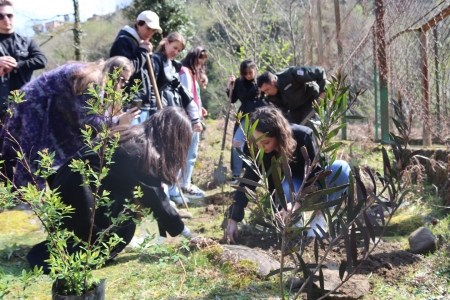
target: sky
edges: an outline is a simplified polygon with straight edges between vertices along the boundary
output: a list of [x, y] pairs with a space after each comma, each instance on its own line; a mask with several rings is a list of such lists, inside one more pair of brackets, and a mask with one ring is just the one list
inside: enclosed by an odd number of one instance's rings
[[[74, 19], [74, 14], [73, 0], [14, 0], [15, 18], [15, 31], [26, 36], [31, 36], [35, 34], [32, 28], [33, 24], [44, 24], [47, 22], [54, 20], [64, 20], [63, 15], [68, 14], [72, 23]], [[80, 19], [83, 22], [94, 14], [101, 15], [114, 12], [117, 6], [124, 7], [130, 4], [133, 0], [78, 0], [80, 12]]]

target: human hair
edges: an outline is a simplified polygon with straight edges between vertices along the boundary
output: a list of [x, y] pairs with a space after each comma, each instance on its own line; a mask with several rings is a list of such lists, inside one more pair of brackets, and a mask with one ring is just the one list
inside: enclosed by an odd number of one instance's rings
[[284, 151], [288, 160], [291, 161], [295, 159], [294, 154], [297, 144], [296, 140], [294, 138], [292, 130], [288, 122], [280, 110], [274, 107], [265, 106], [256, 109], [250, 116], [250, 120], [253, 125], [256, 120], [259, 120], [257, 125], [255, 129], [256, 130], [264, 134], [268, 137], [275, 137], [279, 145]]
[[[255, 62], [251, 59], [247, 59], [243, 61], [242, 61], [240, 65], [240, 75], [241, 79], [245, 79], [245, 74], [247, 69], [256, 70], [257, 70], [257, 67]], [[254, 79], [256, 82], [256, 77]]]
[[13, 1], [9, 0], [0, 0], [0, 6], [9, 6], [13, 7]]
[[197, 47], [192, 48], [188, 53], [184, 59], [182, 59], [182, 65], [186, 67], [191, 70], [192, 74], [196, 75], [196, 74], [200, 73], [205, 72], [204, 64], [200, 64], [199, 60], [201, 59], [208, 58], [208, 56], [207, 52], [205, 48], [201, 46], [197, 46]]
[[146, 23], [144, 20], [138, 20], [137, 22], [136, 20], [135, 27], [136, 29], [136, 26], [140, 26], [141, 27], [147, 24]]
[[272, 85], [272, 80], [275, 80], [276, 78], [276, 76], [272, 73], [268, 71], [265, 72], [257, 77], [257, 85], [260, 89], [263, 84], [267, 84]]
[[179, 170], [184, 175], [186, 167], [186, 160], [192, 137], [192, 131], [191, 122], [184, 109], [174, 106], [169, 106], [151, 115], [147, 120], [139, 124], [133, 126], [125, 125], [115, 127], [110, 134], [120, 133], [119, 145], [130, 155], [138, 158], [137, 162], [139, 169], [145, 173], [152, 173], [163, 182], [172, 185], [176, 183], [179, 177]]
[[[81, 63], [86, 67], [81, 68], [71, 75], [70, 79], [73, 80], [73, 88], [76, 95], [80, 95], [84, 93], [89, 87], [90, 83], [101, 83], [107, 74], [112, 74], [116, 68], [117, 69], [127, 70], [134, 74], [134, 68], [132, 64], [128, 58], [121, 56], [115, 56], [105, 61], [101, 59], [94, 62], [87, 62]], [[72, 61], [68, 63], [80, 63]]]
[[155, 51], [155, 53], [161, 53], [165, 55], [166, 55], [165, 42], [171, 43], [175, 41], [179, 41], [182, 45], [183, 49], [182, 50], [184, 49], [186, 45], [186, 41], [185, 39], [180, 33], [176, 32], [172, 32], [164, 38], [161, 41]]

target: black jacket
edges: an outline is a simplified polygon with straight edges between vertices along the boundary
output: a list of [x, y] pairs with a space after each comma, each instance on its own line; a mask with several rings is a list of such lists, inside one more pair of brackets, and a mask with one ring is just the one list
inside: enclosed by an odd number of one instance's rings
[[[166, 57], [163, 53], [156, 53], [152, 55], [153, 67], [157, 85], [163, 107], [170, 106], [176, 106], [186, 108], [193, 99], [192, 95], [181, 84], [179, 77], [179, 73], [182, 66], [181, 62], [174, 60], [168, 61]], [[152, 98], [156, 98], [153, 94]], [[156, 99], [154, 99], [154, 100], [156, 104]]]
[[[131, 86], [135, 85], [135, 80], [139, 80], [141, 83], [139, 93], [134, 97], [143, 100], [141, 109], [148, 110], [157, 110], [156, 102], [152, 96], [153, 92], [147, 66], [147, 55], [149, 54], [147, 50], [139, 46], [139, 43], [133, 35], [126, 30], [122, 29], [118, 34], [110, 50], [110, 57], [117, 56], [124, 56], [128, 58], [134, 66], [135, 72], [129, 79], [129, 83], [125, 91], [129, 93]], [[128, 27], [128, 30], [135, 30], [133, 29]]]
[[[232, 91], [232, 98], [231, 100], [233, 104], [239, 99], [241, 103], [239, 110], [244, 114], [250, 113], [254, 111], [258, 107], [264, 106], [264, 103], [258, 89], [257, 85], [255, 81], [249, 81], [245, 79], [241, 78], [237, 78], [235, 82], [234, 87]], [[229, 97], [229, 91], [227, 88], [227, 93]]]
[[47, 63], [47, 60], [37, 44], [32, 38], [24, 37], [16, 33], [10, 34], [0, 34], [0, 56], [10, 56], [16, 59], [18, 67], [8, 74], [0, 77], [0, 93], [2, 106], [4, 107], [10, 91], [21, 89], [23, 85], [24, 85], [31, 80], [34, 70], [41, 69], [45, 67]]
[[[144, 196], [139, 199], [143, 206], [150, 208], [158, 222], [159, 226], [173, 236], [179, 235], [184, 230], [184, 224], [178, 214], [170, 204], [162, 186], [161, 180], [153, 175], [141, 171], [139, 159], [136, 155], [129, 154], [119, 146], [114, 152], [108, 175], [102, 181], [102, 185], [100, 189], [100, 195], [105, 191], [110, 191], [109, 198], [114, 201], [111, 207], [102, 206], [96, 209], [94, 224], [94, 235], [109, 227], [111, 223], [110, 218], [116, 218], [123, 209], [127, 199], [133, 199], [133, 191], [136, 186], [140, 186]], [[88, 187], [82, 186], [83, 178], [80, 173], [71, 171], [70, 165], [71, 159], [59, 168], [51, 184], [50, 189], [58, 189], [63, 203], [72, 206], [75, 210], [71, 218], [65, 219], [65, 227], [73, 231], [80, 238], [87, 241], [94, 200], [93, 195]], [[80, 158], [84, 161], [89, 161], [89, 165], [93, 170], [98, 171], [100, 165], [99, 156], [85, 146], [75, 156], [76, 160]], [[131, 241], [135, 228], [134, 223], [128, 222], [116, 229], [116, 233], [124, 239], [125, 244], [121, 244], [122, 248]]]
[[[291, 169], [292, 177], [303, 179], [305, 163], [301, 150], [302, 147], [305, 146], [311, 161], [314, 159], [317, 148], [313, 137], [312, 129], [301, 125], [291, 124], [291, 128], [293, 132], [294, 138], [297, 142], [297, 146], [294, 153], [295, 159], [289, 163]], [[244, 217], [244, 208], [248, 205], [248, 200], [244, 192], [237, 190], [235, 194], [234, 201], [229, 210], [229, 217], [239, 223]], [[271, 166], [271, 160], [277, 153], [273, 151], [272, 153], [264, 154], [263, 161], [264, 167], [267, 173]], [[259, 178], [257, 174], [249, 167], [247, 167], [243, 178], [258, 182]], [[270, 193], [272, 193], [275, 189], [274, 183], [271, 175], [269, 175], [268, 180]], [[244, 183], [240, 183], [240, 187], [246, 187], [254, 191], [255, 187]], [[320, 170], [315, 170], [314, 173], [318, 171]]]
[[293, 111], [299, 109], [305, 105], [311, 105], [313, 100], [317, 99], [320, 93], [325, 90], [326, 80], [326, 73], [322, 67], [291, 67], [280, 72], [276, 73], [277, 78], [276, 83], [278, 90], [277, 95], [267, 97], [268, 100], [284, 111], [288, 110]]

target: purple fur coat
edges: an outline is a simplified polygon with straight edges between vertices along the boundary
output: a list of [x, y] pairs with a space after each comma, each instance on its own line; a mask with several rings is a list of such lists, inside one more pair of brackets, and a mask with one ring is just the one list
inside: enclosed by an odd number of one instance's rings
[[[94, 114], [88, 114], [86, 102], [91, 96], [85, 94], [75, 95], [73, 88], [73, 83], [70, 76], [85, 65], [78, 63], [66, 64], [51, 71], [44, 73], [34, 80], [25, 85], [22, 90], [25, 94], [24, 98], [26, 102], [20, 103], [14, 108], [12, 117], [5, 122], [5, 127], [3, 131], [4, 143], [2, 150], [3, 159], [10, 161], [15, 167], [14, 182], [16, 186], [27, 185], [32, 179], [29, 173], [20, 161], [16, 162], [18, 147], [17, 142], [26, 158], [33, 174], [38, 168], [39, 152], [47, 148], [49, 153], [55, 152], [53, 168], [58, 169], [65, 161], [76, 153], [84, 144], [80, 129], [85, 129], [85, 124], [95, 128], [100, 128], [102, 123], [106, 122], [106, 117]], [[40, 188], [45, 187], [45, 181], [39, 177], [38, 182]]]

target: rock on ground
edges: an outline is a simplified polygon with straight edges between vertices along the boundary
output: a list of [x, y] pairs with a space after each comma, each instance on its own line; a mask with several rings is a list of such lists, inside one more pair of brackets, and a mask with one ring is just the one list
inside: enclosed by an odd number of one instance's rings
[[267, 254], [261, 251], [244, 246], [236, 245], [223, 245], [223, 252], [219, 263], [228, 262], [237, 262], [243, 259], [249, 260], [254, 262], [258, 264], [258, 274], [263, 277], [267, 276], [271, 270], [280, 269], [280, 263], [276, 260], [272, 258]]
[[188, 212], [184, 209], [180, 209], [178, 212], [178, 213], [180, 217], [180, 218], [191, 219], [193, 218], [193, 215], [189, 212]]
[[408, 238], [411, 252], [417, 254], [426, 254], [430, 252], [434, 252], [437, 247], [437, 239], [429, 229], [424, 227], [420, 227], [412, 233]]

